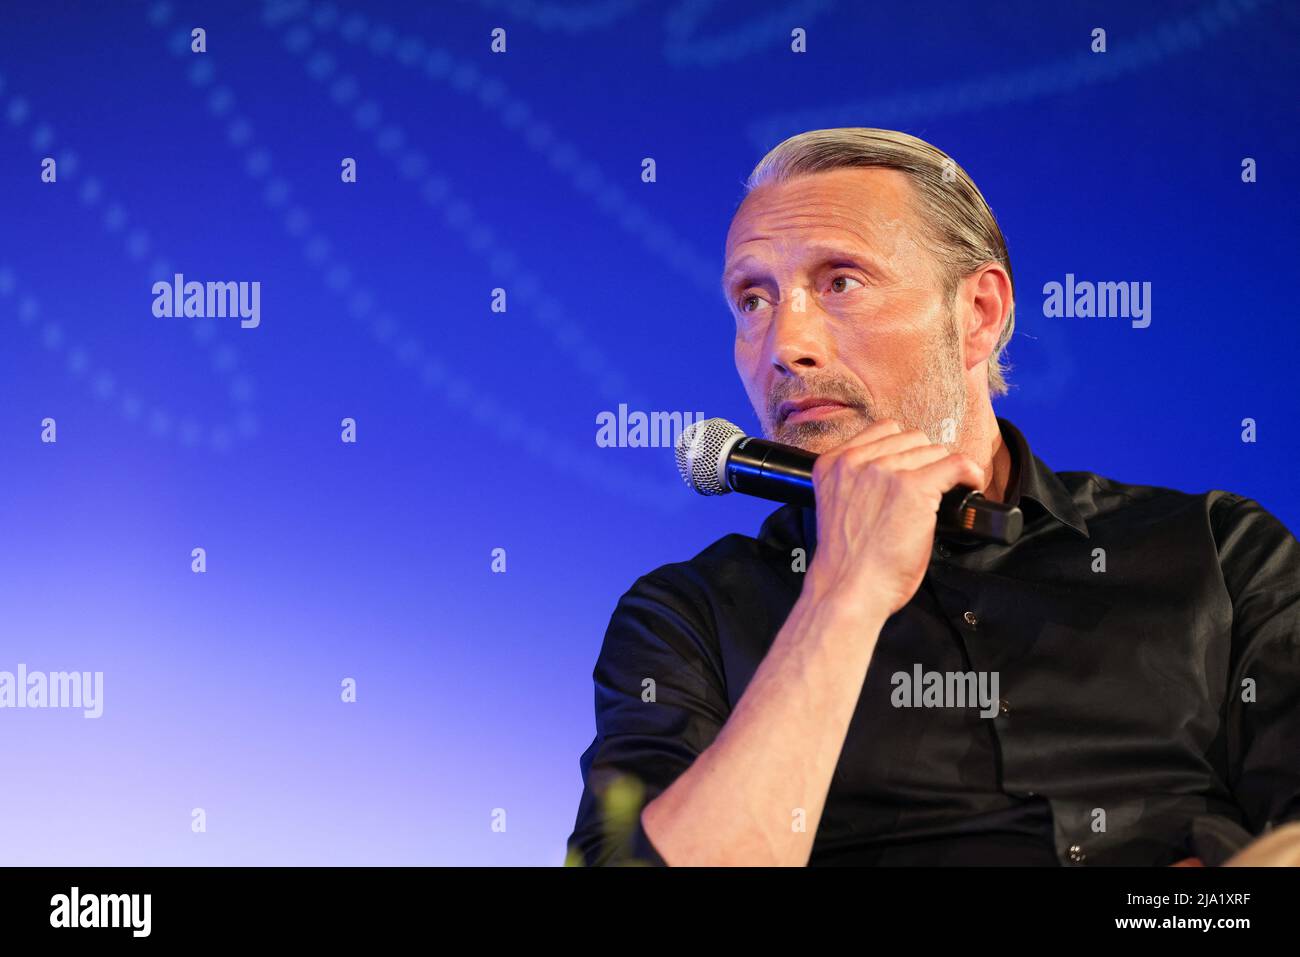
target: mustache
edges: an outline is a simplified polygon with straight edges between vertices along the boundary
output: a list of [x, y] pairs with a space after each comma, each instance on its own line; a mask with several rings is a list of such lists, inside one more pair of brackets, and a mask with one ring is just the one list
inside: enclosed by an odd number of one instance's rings
[[779, 424], [780, 407], [783, 403], [811, 397], [826, 398], [863, 411], [868, 411], [868, 400], [863, 391], [850, 382], [837, 376], [814, 378], [792, 378], [779, 381], [769, 392], [767, 399], [767, 420], [774, 425]]

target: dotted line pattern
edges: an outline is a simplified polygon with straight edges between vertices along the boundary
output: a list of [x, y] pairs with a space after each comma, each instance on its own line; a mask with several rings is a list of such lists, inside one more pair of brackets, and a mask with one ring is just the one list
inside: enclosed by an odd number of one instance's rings
[[[704, 40], [697, 40], [692, 36], [699, 22], [718, 6], [718, 0], [682, 0], [666, 16], [664, 22], [666, 38], [664, 56], [674, 66], [694, 65], [712, 66], [737, 60], [787, 39], [793, 27], [835, 6], [839, 0], [801, 0], [761, 18], [756, 18], [749, 0], [733, 0], [733, 19], [742, 21], [742, 26], [725, 34]], [[582, 8], [564, 6], [527, 0], [472, 0], [478, 5], [547, 31], [560, 31], [574, 35], [609, 26], [642, 5], [643, 0], [615, 0]]]
[[[267, 0], [266, 23], [276, 25], [308, 15], [312, 26], [322, 32], [336, 30], [342, 39], [381, 58], [392, 55], [395, 62], [432, 80], [446, 83], [457, 93], [476, 98], [486, 112], [497, 117], [504, 127], [520, 135], [529, 148], [545, 157], [556, 173], [566, 176], [576, 192], [593, 200], [597, 208], [683, 277], [712, 297], [719, 296], [720, 265], [693, 248], [686, 238], [655, 219], [646, 209], [630, 200], [626, 192], [609, 181], [597, 163], [585, 157], [573, 142], [563, 139], [526, 101], [510, 92], [499, 78], [483, 74], [473, 62], [456, 58], [449, 50], [431, 45], [418, 35], [399, 33], [386, 24], [371, 24], [362, 13], [342, 14], [332, 1], [311, 5], [301, 1]], [[351, 100], [345, 81], [336, 81], [344, 98]], [[331, 61], [322, 59], [314, 69], [331, 70]]]
[[[430, 169], [426, 154], [407, 146], [407, 135], [401, 127], [391, 124], [381, 126], [384, 110], [376, 100], [364, 97], [355, 76], [344, 75], [330, 85], [330, 98], [339, 109], [347, 110], [359, 102], [351, 114], [357, 129], [374, 133], [375, 148], [407, 178], [419, 182], [420, 197], [435, 210], [442, 209], [444, 223], [454, 231], [470, 251], [487, 258], [489, 270], [502, 284], [507, 284], [511, 302], [531, 307], [518, 311], [547, 332], [558, 348], [572, 358], [577, 369], [596, 381], [601, 392], [613, 403], [627, 402], [635, 408], [646, 405], [642, 396], [629, 395], [625, 378], [587, 338], [579, 326], [565, 317], [559, 301], [545, 292], [539, 276], [521, 265], [521, 256], [499, 242], [494, 231], [476, 215], [470, 203], [452, 193], [446, 177]], [[337, 71], [337, 60], [329, 50], [318, 47], [304, 65], [309, 76], [323, 84]], [[284, 37], [284, 46], [295, 56], [305, 57], [317, 39], [309, 28], [300, 24], [289, 28]]]
[[478, 5], [493, 11], [500, 10], [513, 19], [527, 22], [544, 31], [559, 31], [575, 35], [608, 26], [622, 18], [643, 4], [644, 0], [608, 0], [583, 7], [563, 6], [531, 0], [474, 0]]
[[[238, 410], [233, 423], [216, 425], [207, 430], [193, 417], [180, 417], [160, 406], [145, 407], [144, 399], [119, 385], [118, 377], [107, 368], [95, 366], [81, 343], [69, 344], [60, 323], [50, 319], [40, 327], [40, 340], [50, 352], [67, 351], [66, 368], [75, 378], [87, 380], [93, 396], [104, 402], [116, 400], [118, 409], [127, 422], [145, 423], [152, 436], [174, 440], [191, 449], [206, 440], [208, 447], [217, 452], [228, 451], [236, 439], [250, 439], [258, 433], [258, 422], [250, 407], [254, 389], [250, 378], [239, 371], [235, 349], [216, 338], [217, 325], [212, 319], [191, 319], [195, 340], [209, 351], [212, 370], [228, 379], [228, 397]], [[82, 177], [78, 198], [87, 211], [103, 207], [101, 225], [108, 235], [121, 238], [128, 260], [141, 263], [154, 251], [150, 234], [140, 226], [127, 227], [131, 218], [123, 204], [107, 196], [100, 178], [87, 174]], [[75, 151], [65, 148], [56, 150], [56, 137], [48, 123], [33, 120], [34, 127], [28, 142], [36, 156], [54, 156], [60, 181], [78, 178], [81, 163]], [[35, 328], [43, 308], [33, 292], [19, 288], [12, 266], [0, 265], [0, 298], [16, 296], [16, 315], [20, 325]], [[5, 79], [0, 75], [0, 108], [10, 129], [17, 131], [26, 124], [31, 114], [29, 102], [17, 93], [4, 100]], [[170, 282], [175, 271], [165, 259], [157, 258], [147, 267], [150, 283], [162, 279]]]
[[834, 7], [838, 0], [800, 0], [762, 17], [754, 17], [745, 9], [745, 16], [736, 18], [744, 25], [731, 32], [704, 40], [691, 38], [700, 20], [716, 7], [718, 0], [682, 0], [679, 6], [670, 13], [665, 22], [666, 41], [664, 52], [667, 61], [675, 67], [692, 66], [709, 67], [742, 59], [776, 43], [788, 43], [793, 28]]
[[775, 114], [758, 120], [749, 127], [748, 135], [759, 148], [767, 149], [797, 131], [860, 124], [866, 116], [874, 126], [884, 127], [911, 124], [920, 118], [959, 113], [1037, 99], [1116, 78], [1202, 46], [1216, 34], [1236, 24], [1242, 18], [1271, 0], [1216, 0], [1184, 18], [1164, 24], [1130, 40], [1108, 35], [1108, 52], [1100, 55], [1085, 51], [1040, 66], [947, 85], [927, 91], [905, 93], [829, 107]]
[[[336, 257], [330, 240], [313, 226], [313, 217], [302, 204], [291, 201], [291, 185], [273, 172], [271, 152], [256, 143], [250, 122], [236, 110], [235, 95], [228, 85], [217, 83], [214, 55], [207, 53], [195, 58], [187, 73], [194, 87], [208, 90], [206, 101], [210, 116], [225, 124], [228, 143], [243, 154], [245, 174], [263, 186], [261, 197], [266, 207], [279, 216], [286, 232], [301, 244], [304, 258], [322, 274], [326, 289], [346, 301], [347, 313], [357, 320], [369, 322], [374, 339], [392, 350], [400, 364], [418, 372], [423, 388], [440, 392], [451, 407], [461, 409], [505, 443], [521, 446], [533, 457], [583, 482], [631, 499], [638, 504], [666, 513], [681, 507], [680, 495], [668, 493], [669, 482], [657, 488], [611, 469], [591, 453], [576, 449], [524, 420], [511, 409], [482, 392], [480, 388], [449, 370], [436, 354], [415, 337], [403, 331], [391, 314], [379, 308], [370, 292], [357, 284], [351, 269]], [[189, 28], [178, 28], [166, 40], [170, 52], [178, 58], [191, 56]], [[153, 3], [146, 14], [149, 24], [164, 29], [172, 18], [171, 4], [163, 0]]]

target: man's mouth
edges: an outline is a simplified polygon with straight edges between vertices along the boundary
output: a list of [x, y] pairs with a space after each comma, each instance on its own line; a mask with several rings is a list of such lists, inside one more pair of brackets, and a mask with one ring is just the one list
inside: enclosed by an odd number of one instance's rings
[[849, 408], [845, 403], [833, 399], [817, 397], [809, 397], [796, 401], [783, 402], [778, 409], [778, 420], [782, 424], [807, 422], [828, 418]]

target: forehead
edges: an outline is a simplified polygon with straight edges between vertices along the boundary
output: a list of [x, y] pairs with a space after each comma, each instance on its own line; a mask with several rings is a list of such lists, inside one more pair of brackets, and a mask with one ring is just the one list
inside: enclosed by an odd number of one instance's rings
[[893, 252], [901, 242], [915, 242], [922, 224], [916, 209], [915, 190], [906, 174], [898, 170], [879, 168], [847, 168], [799, 176], [784, 183], [765, 183], [747, 196], [734, 217], [728, 231], [725, 254], [728, 262], [741, 255], [753, 253], [766, 244], [778, 251], [787, 251], [804, 243], [836, 241], [878, 252]]

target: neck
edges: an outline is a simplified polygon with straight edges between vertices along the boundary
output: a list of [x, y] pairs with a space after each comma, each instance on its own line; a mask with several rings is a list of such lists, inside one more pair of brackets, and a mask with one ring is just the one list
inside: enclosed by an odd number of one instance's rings
[[990, 500], [1002, 502], [1006, 501], [1011, 477], [1012, 463], [1011, 454], [1004, 441], [991, 405], [985, 402], [978, 411], [969, 417], [957, 450], [971, 456], [984, 471], [987, 484], [980, 491]]

